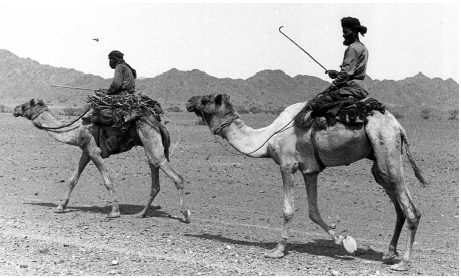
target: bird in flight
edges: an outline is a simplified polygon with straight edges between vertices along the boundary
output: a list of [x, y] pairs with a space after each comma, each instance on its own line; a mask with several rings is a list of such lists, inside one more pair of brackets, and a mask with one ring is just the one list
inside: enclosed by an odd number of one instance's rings
[[92, 39], [95, 40], [97, 43], [99, 40], [97, 37], [96, 39]]

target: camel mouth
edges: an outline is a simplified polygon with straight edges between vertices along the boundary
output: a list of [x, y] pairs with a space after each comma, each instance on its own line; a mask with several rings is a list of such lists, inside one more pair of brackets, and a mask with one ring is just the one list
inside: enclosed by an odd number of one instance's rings
[[13, 116], [16, 117], [22, 116], [23, 115], [22, 110], [20, 107], [16, 107], [13, 112]]
[[190, 98], [186, 104], [186, 110], [189, 112], [194, 112], [198, 110], [197, 105], [200, 98], [200, 96], [194, 96]]
[[194, 112], [196, 108], [196, 107], [191, 104], [188, 103], [186, 106], [186, 110], [189, 112]]

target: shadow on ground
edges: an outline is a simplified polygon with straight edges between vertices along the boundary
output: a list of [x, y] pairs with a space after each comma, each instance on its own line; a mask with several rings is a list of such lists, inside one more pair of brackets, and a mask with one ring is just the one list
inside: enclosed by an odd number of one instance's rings
[[[315, 256], [324, 256], [347, 261], [359, 258], [372, 261], [382, 261], [383, 253], [368, 249], [358, 248], [356, 252], [352, 255], [347, 253], [343, 248], [335, 244], [330, 240], [322, 239], [314, 240], [313, 242], [303, 243], [294, 243], [292, 244], [288, 243], [286, 248], [285, 255], [296, 252], [297, 253], [303, 253]], [[277, 243], [273, 242], [259, 242], [236, 240], [218, 234], [214, 235], [206, 233], [204, 234], [185, 234], [185, 236], [211, 240], [235, 245], [250, 246], [266, 249], [269, 251], [276, 247]]]
[[[100, 214], [109, 214], [111, 211], [111, 206], [106, 206], [102, 207], [96, 206], [67, 206], [65, 213], [70, 213], [79, 211]], [[141, 212], [144, 207], [139, 205], [121, 204], [119, 206], [121, 215], [134, 215]], [[147, 213], [146, 218], [154, 217], [169, 218], [175, 218], [171, 214], [161, 211], [161, 206], [151, 206]], [[26, 205], [32, 205], [53, 208], [53, 209], [57, 207], [57, 204], [53, 203], [45, 202], [36, 202], [32, 203], [23, 203]]]

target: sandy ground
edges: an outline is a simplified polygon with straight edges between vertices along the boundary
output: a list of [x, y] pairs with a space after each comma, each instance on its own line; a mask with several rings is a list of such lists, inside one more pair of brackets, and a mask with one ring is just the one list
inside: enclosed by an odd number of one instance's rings
[[[171, 165], [185, 177], [186, 200], [192, 212], [192, 223], [186, 224], [181, 221], [177, 193], [173, 183], [161, 172], [162, 189], [153, 205], [161, 205], [160, 209], [150, 211], [146, 219], [133, 218], [134, 214], [141, 210], [150, 190], [150, 174], [143, 148], [138, 148], [106, 160], [117, 189], [122, 215], [118, 220], [104, 218], [110, 209], [107, 203], [108, 196], [98, 171], [90, 162], [72, 196], [67, 214], [52, 213], [63, 194], [66, 182], [77, 165], [80, 153], [78, 148], [57, 142], [24, 118], [15, 118], [10, 114], [0, 114], [0, 187], [0, 274], [6, 275], [283, 275], [459, 275], [459, 121], [410, 119], [400, 119], [409, 136], [413, 156], [431, 184], [426, 188], [420, 187], [406, 159], [405, 166], [407, 186], [423, 215], [418, 230], [410, 269], [405, 272], [394, 272], [381, 259], [387, 249], [394, 227], [395, 213], [389, 198], [374, 180], [370, 172], [371, 162], [364, 160], [349, 166], [326, 169], [319, 177], [319, 205], [323, 217], [328, 223], [335, 224], [337, 233], [354, 236], [358, 244], [358, 251], [352, 256], [329, 240], [329, 236], [308, 218], [306, 194], [301, 174], [296, 175], [296, 212], [290, 232], [288, 253], [283, 259], [264, 259], [263, 253], [275, 247], [280, 238], [283, 199], [280, 174], [277, 165], [271, 159], [255, 159], [233, 154], [216, 141], [205, 125], [198, 125], [195, 115], [185, 113], [169, 113], [166, 118], [172, 141]], [[272, 115], [242, 115], [243, 120], [252, 127], [264, 127], [276, 118]], [[398, 250], [403, 253], [407, 232], [405, 225]], [[224, 140], [218, 139], [227, 149], [232, 149]]]

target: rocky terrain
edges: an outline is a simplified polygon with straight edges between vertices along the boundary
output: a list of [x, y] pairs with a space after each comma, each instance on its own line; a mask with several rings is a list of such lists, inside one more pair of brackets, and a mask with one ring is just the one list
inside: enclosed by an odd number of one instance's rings
[[[411, 268], [405, 272], [395, 272], [381, 260], [393, 233], [395, 212], [389, 199], [372, 177], [370, 161], [360, 161], [349, 166], [328, 168], [319, 176], [319, 206], [324, 219], [335, 226], [338, 233], [352, 236], [357, 240], [358, 250], [352, 256], [330, 241], [328, 235], [309, 219], [305, 191], [301, 175], [296, 178], [296, 212], [290, 232], [288, 253], [281, 259], [264, 259], [262, 254], [275, 246], [280, 237], [283, 199], [280, 174], [275, 163], [269, 159], [255, 159], [233, 154], [216, 141], [231, 149], [225, 142], [212, 136], [206, 126], [199, 125], [195, 116], [185, 113], [168, 113], [165, 117], [172, 140], [171, 164], [185, 178], [186, 200], [193, 213], [191, 224], [181, 222], [177, 193], [171, 181], [161, 172], [161, 190], [153, 205], [162, 207], [150, 211], [147, 218], [139, 219], [132, 216], [141, 210], [150, 190], [150, 173], [143, 149], [139, 148], [105, 159], [117, 188], [122, 214], [117, 220], [104, 218], [110, 210], [101, 177], [92, 163], [88, 165], [73, 193], [67, 214], [52, 213], [64, 192], [65, 184], [77, 165], [80, 152], [78, 148], [57, 142], [23, 118], [14, 118], [10, 113], [0, 113], [0, 187], [0, 274], [5, 275], [30, 276], [55, 275], [90, 276], [225, 275], [356, 276], [459, 276], [459, 121], [423, 119], [416, 114], [399, 120], [406, 129], [414, 157], [430, 183], [427, 188], [420, 187], [405, 159], [405, 177], [410, 192], [422, 215], [414, 247]], [[258, 114], [241, 116], [248, 125], [257, 128], [270, 124], [277, 115]], [[398, 249], [403, 254], [407, 233], [405, 225]]]

